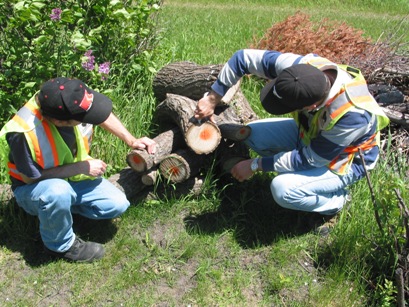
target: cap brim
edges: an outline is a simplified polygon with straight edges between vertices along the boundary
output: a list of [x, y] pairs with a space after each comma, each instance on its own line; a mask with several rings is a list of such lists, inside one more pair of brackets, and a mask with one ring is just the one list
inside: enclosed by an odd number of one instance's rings
[[106, 96], [90, 89], [86, 90], [94, 95], [93, 102], [91, 108], [86, 112], [74, 117], [73, 119], [86, 123], [97, 125], [103, 123], [109, 116], [112, 111], [112, 101]]
[[291, 109], [293, 108], [288, 107], [282, 103], [282, 99], [281, 101], [277, 96], [275, 96], [273, 92], [273, 88], [277, 79], [274, 79], [266, 84], [261, 91], [260, 96], [260, 100], [264, 109], [268, 112], [275, 115], [281, 115], [289, 113], [295, 110]]

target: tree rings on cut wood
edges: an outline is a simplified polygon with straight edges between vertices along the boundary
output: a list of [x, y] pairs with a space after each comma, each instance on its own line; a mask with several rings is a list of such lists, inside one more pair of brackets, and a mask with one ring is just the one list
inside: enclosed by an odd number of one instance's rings
[[227, 139], [234, 141], [243, 141], [249, 137], [251, 133], [251, 127], [249, 126], [231, 122], [229, 123], [220, 121], [219, 123], [217, 119], [215, 114], [214, 115], [222, 136]]
[[178, 183], [185, 181], [189, 178], [194, 176], [199, 173], [200, 169], [204, 166], [204, 162], [206, 161], [206, 156], [202, 155], [199, 155], [188, 149], [181, 149], [169, 155], [164, 159], [162, 161], [159, 166], [159, 169], [162, 176], [171, 182]]
[[185, 134], [185, 139], [188, 146], [190, 148], [197, 154], [208, 154], [212, 152], [216, 149], [220, 142], [221, 138], [221, 133], [218, 126], [211, 122], [207, 121], [198, 125], [190, 125]]
[[145, 172], [148, 168], [148, 164], [152, 166], [154, 165], [153, 161], [153, 157], [150, 157], [149, 153], [144, 150], [141, 150], [135, 149], [133, 150], [127, 154], [127, 156], [126, 160], [128, 165], [135, 171], [139, 173]]

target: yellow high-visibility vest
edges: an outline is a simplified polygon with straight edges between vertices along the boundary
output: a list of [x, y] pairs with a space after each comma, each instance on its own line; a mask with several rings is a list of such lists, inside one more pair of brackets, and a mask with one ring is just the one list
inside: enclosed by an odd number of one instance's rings
[[[7, 162], [7, 167], [9, 171], [9, 175], [19, 180], [23, 181], [21, 175], [14, 164], [8, 160], [9, 152], [9, 147], [6, 142], [5, 137], [7, 133], [13, 132], [24, 133], [28, 145], [33, 159], [36, 163], [44, 169], [91, 159], [89, 155], [90, 142], [92, 134], [92, 129], [82, 129], [82, 125], [74, 126], [74, 131], [77, 147], [75, 158], [70, 149], [63, 139], [58, 131], [56, 126], [43, 118], [38, 105], [35, 100], [36, 94], [26, 103], [2, 129], [0, 133], [1, 144], [3, 148], [2, 152], [3, 160]], [[71, 180], [78, 181], [86, 179], [95, 179], [93, 177], [81, 174], [68, 178]]]
[[345, 71], [355, 78], [348, 83], [343, 85], [338, 93], [326, 102], [325, 106], [316, 112], [312, 118], [310, 126], [308, 130], [301, 125], [299, 119], [299, 112], [292, 112], [291, 114], [299, 127], [300, 131], [300, 136], [305, 144], [309, 145], [312, 139], [318, 136], [319, 131], [332, 129], [338, 120], [345, 114], [353, 108], [363, 109], [377, 116], [377, 127], [376, 132], [370, 139], [363, 143], [356, 146], [349, 146], [337, 157], [330, 162], [327, 166], [334, 172], [338, 174], [346, 174], [359, 148], [363, 150], [367, 150], [379, 144], [380, 139], [380, 135], [379, 131], [384, 128], [389, 124], [389, 119], [384, 113], [368, 90], [367, 84], [360, 70], [346, 65], [337, 65], [325, 58], [317, 57], [310, 60], [306, 63], [314, 66], [323, 71], [327, 69], [336, 69], [336, 67]]

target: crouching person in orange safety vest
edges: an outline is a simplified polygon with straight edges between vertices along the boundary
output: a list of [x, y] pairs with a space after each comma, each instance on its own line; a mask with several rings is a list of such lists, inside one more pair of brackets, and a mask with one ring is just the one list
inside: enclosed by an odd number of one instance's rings
[[18, 205], [28, 213], [38, 217], [41, 237], [46, 251], [50, 254], [67, 260], [89, 262], [102, 258], [104, 254], [104, 246], [98, 243], [82, 241], [73, 231], [73, 213], [92, 219], [112, 219], [126, 211], [130, 204], [123, 193], [107, 180], [102, 177], [106, 170], [107, 165], [101, 160], [92, 158], [88, 155], [92, 133], [92, 125], [99, 125], [122, 140], [131, 148], [145, 149], [150, 153], [155, 153], [156, 143], [147, 137], [135, 138], [112, 112], [112, 101], [104, 95], [90, 89], [81, 80], [59, 77], [45, 82], [40, 90], [26, 103], [2, 129], [0, 133], [2, 160], [7, 162], [13, 192]]

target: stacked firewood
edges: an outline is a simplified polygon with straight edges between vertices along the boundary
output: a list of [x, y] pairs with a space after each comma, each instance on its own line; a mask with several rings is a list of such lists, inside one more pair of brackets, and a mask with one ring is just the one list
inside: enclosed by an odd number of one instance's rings
[[197, 183], [202, 181], [200, 177], [200, 172], [214, 162], [220, 172], [229, 172], [232, 166], [241, 160], [249, 158], [249, 152], [243, 141], [251, 134], [251, 128], [245, 124], [258, 118], [240, 89], [240, 82], [230, 89], [222, 99], [221, 104], [216, 107], [214, 117], [215, 123], [208, 120], [197, 121], [194, 117], [197, 101], [207, 93], [218, 75], [222, 65], [211, 65], [203, 66], [190, 62], [178, 62], [167, 65], [159, 71], [153, 82], [153, 92], [158, 103], [152, 120], [158, 126], [158, 135], [152, 139], [157, 143], [157, 149], [155, 154], [150, 154], [145, 150], [134, 149], [128, 153], [126, 160], [133, 173], [128, 170], [122, 172], [122, 180], [117, 176], [110, 179], [128, 194], [135, 194], [135, 190], [160, 183], [171, 184], [184, 183], [197, 189]]

